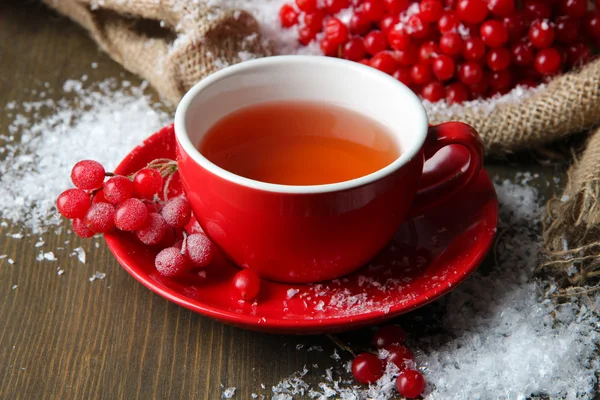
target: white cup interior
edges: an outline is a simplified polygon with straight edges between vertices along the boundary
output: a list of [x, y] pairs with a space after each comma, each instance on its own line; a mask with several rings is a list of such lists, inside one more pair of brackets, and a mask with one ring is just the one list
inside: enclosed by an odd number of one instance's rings
[[[175, 128], [177, 139], [185, 152], [203, 167], [227, 180], [256, 189], [284, 193], [317, 193], [342, 190], [372, 182], [399, 168], [418, 154], [426, 138], [428, 126], [426, 114], [418, 97], [408, 88], [389, 75], [358, 63], [328, 57], [308, 56], [278, 56], [243, 62], [214, 73], [197, 84], [184, 96], [176, 111]], [[395, 137], [401, 152], [399, 158], [387, 167], [368, 175], [348, 181], [331, 184], [308, 186], [281, 185], [256, 181], [233, 174], [217, 166], [200, 154], [198, 147], [207, 131], [222, 118], [239, 109], [247, 106], [273, 101], [308, 101], [323, 102], [349, 108], [376, 120], [387, 128]]]

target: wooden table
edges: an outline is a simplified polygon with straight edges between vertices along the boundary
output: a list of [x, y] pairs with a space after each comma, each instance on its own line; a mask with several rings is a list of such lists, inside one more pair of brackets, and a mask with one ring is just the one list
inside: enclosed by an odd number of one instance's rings
[[[13, 227], [0, 228], [0, 252], [15, 260], [15, 265], [9, 265], [5, 259], [0, 260], [0, 399], [219, 399], [225, 387], [237, 387], [235, 399], [251, 399], [251, 392], [271, 397], [271, 386], [305, 366], [319, 365], [305, 380], [318, 382], [325, 369], [336, 364], [330, 357], [336, 345], [326, 336], [301, 337], [269, 335], [237, 329], [197, 315], [150, 292], [121, 269], [101, 239], [99, 249], [90, 241], [73, 241], [73, 247], [81, 246], [87, 251], [88, 263], [83, 267], [76, 258], [61, 253], [56, 263], [36, 263], [35, 235], [18, 240], [6, 237]], [[47, 81], [58, 100], [64, 80], [87, 75], [92, 82], [110, 77], [138, 81], [100, 51], [84, 32], [67, 20], [56, 16], [36, 3], [16, 1], [0, 3], [0, 134], [5, 134], [11, 120], [2, 110], [6, 101], [33, 101], [37, 97], [27, 90]], [[443, 311], [444, 299], [403, 317], [400, 322], [417, 333], [423, 325], [436, 330], [436, 316]], [[526, 166], [488, 166], [491, 176], [513, 177], [517, 170], [539, 171], [542, 175], [541, 182], [554, 173], [532, 165]], [[369, 335], [369, 330], [345, 334], [340, 338], [360, 347]], [[66, 237], [53, 234], [42, 236], [50, 248], [64, 243]], [[106, 272], [106, 279], [91, 283], [88, 279], [96, 270]], [[322, 347], [323, 351], [297, 351], [297, 344]], [[57, 276], [57, 264], [67, 272], [61, 276]], [[90, 67], [93, 61], [99, 65], [95, 70]], [[349, 361], [349, 355], [341, 352], [342, 357]]]

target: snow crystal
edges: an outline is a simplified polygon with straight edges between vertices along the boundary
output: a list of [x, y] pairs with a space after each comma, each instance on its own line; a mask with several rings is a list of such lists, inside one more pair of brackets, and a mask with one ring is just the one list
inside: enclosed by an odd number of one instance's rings
[[14, 284], [13, 286], [12, 284], [12, 290], [13, 290], [17, 289], [18, 285]]
[[235, 394], [236, 388], [234, 387], [228, 387], [230, 388], [225, 389], [222, 395], [222, 398], [227, 399], [231, 399]]
[[107, 274], [97, 271], [89, 278], [87, 279], [91, 282], [92, 282], [96, 280], [104, 280]]
[[7, 260], [8, 264], [13, 265], [15, 263], [13, 259], [9, 258]]
[[83, 264], [86, 264], [86, 254], [83, 248], [79, 247], [76, 248], [72, 250], [74, 251], [71, 254], [71, 256], [77, 256], [78, 260]]
[[291, 288], [287, 290], [286, 298], [289, 299], [293, 298], [300, 290], [299, 289], [295, 289]]

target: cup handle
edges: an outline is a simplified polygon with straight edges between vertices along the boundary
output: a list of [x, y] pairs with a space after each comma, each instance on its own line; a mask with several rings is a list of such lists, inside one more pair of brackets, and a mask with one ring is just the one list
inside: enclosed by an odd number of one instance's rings
[[420, 187], [418, 191], [410, 213], [413, 216], [422, 214], [425, 211], [445, 201], [450, 197], [470, 184], [478, 176], [483, 164], [484, 152], [482, 140], [474, 128], [464, 123], [458, 122], [447, 122], [442, 124], [429, 127], [427, 137], [423, 148], [425, 160], [429, 159], [442, 148], [449, 145], [458, 144], [463, 146], [468, 150], [470, 158], [468, 167], [466, 171], [460, 171], [450, 178], [446, 179], [442, 182], [436, 183], [426, 188]]

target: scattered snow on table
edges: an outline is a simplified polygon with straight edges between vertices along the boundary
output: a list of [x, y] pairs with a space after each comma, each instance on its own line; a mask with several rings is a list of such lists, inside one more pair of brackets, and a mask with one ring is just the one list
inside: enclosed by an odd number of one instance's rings
[[236, 389], [235, 387], [230, 387], [226, 389], [225, 389], [222, 395], [222, 398], [225, 399], [230, 399], [235, 395]]
[[89, 278], [87, 279], [91, 282], [92, 282], [96, 280], [104, 280], [107, 274], [97, 271]]

